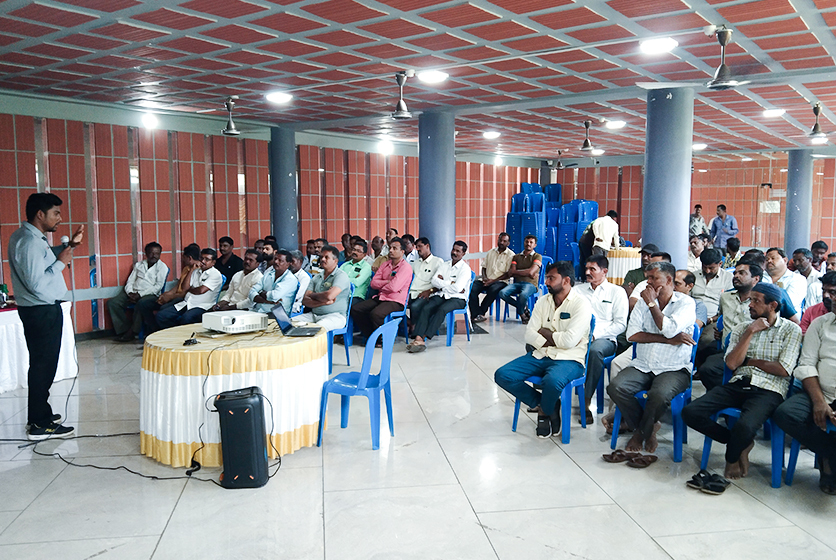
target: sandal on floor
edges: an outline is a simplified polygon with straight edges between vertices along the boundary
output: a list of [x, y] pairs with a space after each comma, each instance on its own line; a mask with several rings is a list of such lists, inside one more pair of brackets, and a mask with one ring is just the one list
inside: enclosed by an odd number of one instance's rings
[[620, 463], [628, 461], [643, 456], [638, 452], [627, 452], [623, 450], [619, 449], [609, 454], [602, 455], [603, 461], [610, 463]]
[[686, 484], [690, 488], [700, 490], [704, 487], [706, 483], [710, 481], [711, 475], [708, 471], [703, 469], [693, 476]]
[[627, 466], [634, 468], [638, 468], [643, 469], [654, 463], [658, 460], [658, 457], [654, 455], [641, 455], [632, 459], [627, 462]]
[[821, 491], [829, 495], [836, 495], [836, 475], [832, 474], [829, 475], [825, 474], [821, 474], [820, 477], [819, 486]]
[[712, 474], [708, 480], [700, 490], [704, 493], [712, 495], [721, 495], [731, 483], [730, 481], [718, 474]]

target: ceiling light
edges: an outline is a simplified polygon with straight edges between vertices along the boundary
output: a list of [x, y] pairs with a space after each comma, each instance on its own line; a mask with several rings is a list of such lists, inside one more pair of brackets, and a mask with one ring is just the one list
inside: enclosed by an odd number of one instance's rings
[[640, 43], [640, 50], [646, 54], [661, 54], [669, 52], [678, 46], [678, 42], [672, 38], [668, 37], [664, 37], [662, 38], [648, 39]]
[[812, 156], [810, 157], [817, 158], [830, 158], [835, 156], [824, 154], [812, 154]]
[[621, 120], [614, 120], [610, 121], [606, 121], [605, 126], [606, 128], [611, 130], [615, 130], [623, 128], [626, 124], [626, 122]]
[[431, 84], [440, 83], [446, 80], [450, 76], [446, 73], [441, 71], [435, 70], [430, 70], [416, 74], [419, 80], [425, 83]]
[[486, 139], [490, 140], [498, 138], [501, 136], [501, 133], [497, 131], [485, 131], [482, 136]]
[[778, 108], [774, 108], [770, 109], [763, 110], [763, 117], [768, 118], [774, 118], [779, 117], [785, 114], [785, 110]]
[[144, 113], [141, 118], [143, 126], [147, 129], [155, 129], [158, 124], [158, 120], [154, 114], [150, 113]]
[[605, 150], [598, 148], [594, 148], [591, 150], [591, 154], [595, 156], [599, 156], [604, 154], [605, 152]]
[[385, 155], [391, 155], [394, 151], [394, 146], [390, 140], [384, 139], [379, 142], [377, 146], [379, 152]]
[[293, 97], [291, 94], [283, 92], [272, 92], [265, 95], [265, 99], [270, 102], [280, 104], [289, 102]]
[[811, 143], [816, 145], [820, 145], [828, 143], [828, 138], [824, 136], [819, 136], [811, 138]]
[[789, 170], [785, 169], [780, 169], [781, 174], [782, 173], [785, 173]]
[[744, 162], [753, 161], [753, 158], [749, 157], [744, 157], [740, 159]]
[[498, 156], [496, 156], [494, 161], [494, 165], [499, 166], [503, 165], [503, 161], [502, 157]]
[[705, 173], [709, 171], [706, 169], [698, 169], [698, 172], [703, 173]]
[[823, 172], [817, 172], [816, 175], [821, 176], [825, 175], [824, 174]]
[[694, 143], [691, 148], [695, 151], [699, 151], [704, 150], [707, 148], [707, 144], [703, 143]]

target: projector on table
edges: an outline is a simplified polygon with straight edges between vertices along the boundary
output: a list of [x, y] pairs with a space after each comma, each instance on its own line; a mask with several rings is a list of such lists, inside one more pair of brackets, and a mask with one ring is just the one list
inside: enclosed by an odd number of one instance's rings
[[242, 310], [232, 310], [228, 311], [208, 312], [203, 314], [202, 319], [202, 326], [206, 329], [231, 334], [243, 333], [260, 331], [266, 329], [268, 325], [268, 316], [263, 313], [254, 312]]

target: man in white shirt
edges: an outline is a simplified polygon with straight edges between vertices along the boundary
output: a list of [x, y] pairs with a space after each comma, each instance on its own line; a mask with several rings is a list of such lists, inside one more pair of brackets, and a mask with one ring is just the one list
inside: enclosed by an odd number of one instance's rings
[[[545, 280], [549, 293], [539, 298], [534, 307], [531, 318], [526, 327], [525, 340], [534, 350], [517, 358], [496, 370], [494, 378], [497, 384], [519, 400], [536, 409], [538, 413], [536, 435], [541, 438], [559, 435], [561, 430], [560, 403], [561, 393], [566, 384], [583, 376], [592, 312], [589, 302], [573, 288], [575, 271], [571, 262], [559, 261], [547, 266]], [[532, 376], [542, 377], [542, 393], [524, 381]]]
[[243, 261], [243, 269], [235, 273], [229, 283], [229, 288], [216, 305], [211, 309], [214, 311], [223, 311], [239, 309], [248, 310], [253, 306], [253, 302], [250, 300], [249, 295], [251, 288], [259, 283], [263, 275], [257, 268], [258, 264], [257, 258], [260, 253], [254, 249], [247, 249]]
[[785, 251], [779, 247], [771, 247], [766, 253], [766, 264], [765, 269], [771, 279], [771, 283], [775, 284], [786, 291], [796, 310], [801, 310], [803, 301], [806, 296], [807, 290], [807, 282], [804, 277], [788, 269], [787, 266], [788, 260]]
[[127, 310], [129, 305], [135, 305], [144, 300], [155, 300], [161, 294], [169, 272], [168, 266], [160, 261], [161, 251], [161, 245], [155, 241], [146, 245], [144, 249], [146, 259], [135, 265], [122, 291], [115, 297], [107, 301], [107, 307], [117, 336], [116, 340], [122, 342], [132, 341], [140, 332], [142, 324], [142, 315], [135, 310], [131, 322], [127, 318]]
[[[656, 434], [660, 426], [659, 420], [668, 408], [673, 397], [687, 389], [690, 385], [692, 345], [696, 344], [692, 337], [696, 317], [694, 299], [674, 290], [675, 267], [670, 263], [658, 262], [647, 265], [648, 286], [644, 290], [629, 319], [627, 330], [627, 341], [636, 343], [636, 357], [612, 381], [606, 390], [613, 401], [619, 408], [627, 427], [636, 430], [624, 449], [628, 451], [641, 451], [643, 446], [648, 453], [654, 453], [658, 445]], [[644, 409], [634, 395], [644, 389], [649, 392]]]
[[592, 249], [592, 255], [602, 255], [606, 256], [609, 250], [618, 248], [620, 244], [619, 237], [619, 230], [617, 221], [618, 215], [614, 210], [609, 210], [607, 214], [594, 220], [591, 225], [594, 238]]
[[695, 274], [697, 274], [701, 269], [701, 262], [699, 258], [701, 254], [707, 245], [708, 237], [706, 234], [700, 234], [696, 235], [692, 235], [689, 239], [689, 247], [687, 269]]
[[824, 274], [820, 272], [813, 267], [813, 255], [811, 251], [805, 248], [799, 248], [794, 251], [792, 256], [795, 272], [806, 278], [807, 284], [807, 289], [802, 312], [808, 308], [822, 302], [822, 286], [819, 278]]
[[[514, 254], [509, 248], [510, 242], [509, 233], [503, 232], [498, 235], [497, 247], [489, 249], [483, 262], [481, 277], [475, 280], [472, 287], [469, 300], [470, 314], [474, 323], [486, 321], [486, 314], [498, 296], [499, 292], [508, 285], [506, 281], [509, 277], [509, 271]], [[485, 296], [480, 303], [479, 296], [485, 292]]]
[[253, 303], [253, 311], [269, 313], [275, 305], [280, 303], [289, 316], [297, 294], [299, 283], [294, 275], [290, 270], [290, 264], [293, 259], [289, 251], [281, 249], [275, 253], [272, 266], [264, 275], [259, 282], [253, 285], [249, 292], [249, 298]]
[[406, 347], [408, 352], [415, 353], [426, 350], [425, 340], [432, 339], [444, 321], [448, 312], [458, 309], [463, 309], [467, 303], [468, 292], [471, 282], [472, 271], [463, 258], [467, 251], [467, 245], [464, 241], [456, 240], [453, 245], [451, 252], [451, 260], [441, 264], [432, 280], [431, 295], [421, 309], [412, 318], [414, 325], [413, 331], [414, 341]]
[[200, 267], [192, 273], [189, 288], [181, 302], [170, 302], [162, 306], [156, 317], [157, 324], [163, 329], [175, 326], [200, 322], [203, 314], [215, 304], [223, 283], [222, 273], [214, 267], [218, 255], [214, 249], [206, 248], [201, 251]]
[[701, 213], [702, 211], [702, 207], [699, 203], [694, 206], [694, 213], [690, 215], [689, 226], [689, 235], [692, 236], [698, 235], [702, 233], [709, 234], [709, 229], [705, 222]]
[[588, 301], [596, 318], [594, 338], [589, 350], [585, 388], [586, 422], [592, 422], [593, 418], [589, 406], [603, 372], [603, 360], [615, 353], [617, 348], [616, 337], [626, 330], [628, 315], [628, 300], [625, 290], [607, 281], [606, 277], [609, 263], [604, 255], [592, 255], [587, 260], [585, 266], [586, 283], [573, 288]]
[[698, 343], [700, 349], [717, 344], [714, 335], [715, 330], [714, 324], [719, 316], [719, 307], [721, 295], [733, 288], [733, 274], [729, 271], [721, 268], [723, 257], [718, 249], [710, 248], [705, 250], [700, 254], [701, 270], [695, 273], [695, 284], [690, 294], [694, 299], [702, 302], [706, 307], [708, 317], [706, 325], [702, 328], [700, 341]]
[[299, 283], [299, 285], [292, 309], [292, 314], [296, 314], [301, 313], [303, 309], [302, 301], [312, 277], [303, 269], [304, 258], [301, 251], [297, 250], [291, 251], [292, 259], [290, 266], [290, 270], [294, 275]]
[[404, 245], [404, 260], [411, 265], [416, 261], [419, 257], [417, 250], [415, 246], [416, 241], [414, 237], [410, 234], [405, 234], [400, 237]]
[[805, 335], [798, 364], [794, 371], [794, 377], [802, 382], [804, 391], [793, 394], [774, 411], [773, 419], [781, 429], [814, 452], [819, 458], [817, 467], [820, 471], [820, 489], [831, 496], [836, 494], [836, 432], [826, 433], [827, 425], [836, 426], [836, 330], [836, 286], [826, 285], [823, 290], [823, 302], [828, 312], [811, 323]]
[[429, 300], [433, 287], [432, 280], [437, 274], [438, 268], [444, 263], [443, 259], [432, 254], [430, 240], [425, 237], [420, 237], [415, 244], [420, 258], [411, 264], [414, 274], [409, 296], [409, 308], [411, 316], [411, 323], [414, 323], [414, 319], [421, 314], [421, 310]]

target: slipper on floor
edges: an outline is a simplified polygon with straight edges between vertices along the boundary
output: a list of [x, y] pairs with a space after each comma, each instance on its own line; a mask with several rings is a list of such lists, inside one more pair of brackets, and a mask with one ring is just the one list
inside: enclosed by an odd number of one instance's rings
[[609, 454], [602, 455], [603, 461], [610, 463], [620, 463], [628, 461], [643, 456], [638, 452], [627, 452], [623, 450], [619, 449]]
[[717, 474], [712, 474], [700, 490], [704, 493], [712, 495], [721, 495], [731, 483], [725, 478]]
[[410, 349], [407, 351], [410, 353], [418, 353], [422, 352], [426, 350], [426, 345], [424, 344], [412, 344]]
[[698, 490], [702, 489], [705, 485], [710, 479], [712, 475], [708, 471], [703, 469], [696, 474], [692, 476], [690, 480], [686, 482], [686, 485], [691, 488]]
[[654, 455], [640, 455], [640, 456], [629, 460], [626, 465], [633, 468], [646, 468], [657, 461], [658, 457]]

